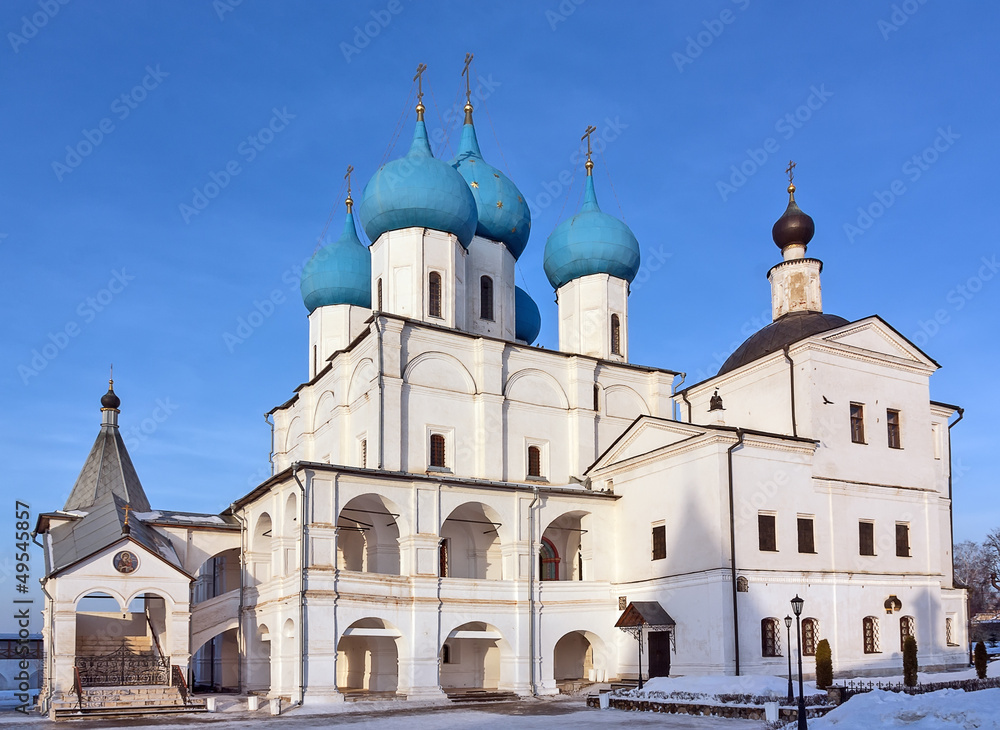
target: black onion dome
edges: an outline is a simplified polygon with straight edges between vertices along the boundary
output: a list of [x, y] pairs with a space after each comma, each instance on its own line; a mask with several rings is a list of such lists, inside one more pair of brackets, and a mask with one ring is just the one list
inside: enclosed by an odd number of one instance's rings
[[113, 392], [113, 383], [110, 383], [108, 392], [101, 397], [101, 408], [118, 409], [121, 403], [120, 398]]
[[849, 324], [848, 320], [835, 315], [818, 312], [791, 312], [781, 317], [752, 335], [730, 355], [717, 374], [722, 375], [782, 349], [805, 338]]
[[790, 200], [785, 212], [775, 223], [772, 228], [772, 237], [775, 243], [781, 248], [793, 244], [807, 245], [813, 237], [815, 232], [815, 227], [813, 219], [799, 208], [794, 199], [794, 186], [789, 185]]

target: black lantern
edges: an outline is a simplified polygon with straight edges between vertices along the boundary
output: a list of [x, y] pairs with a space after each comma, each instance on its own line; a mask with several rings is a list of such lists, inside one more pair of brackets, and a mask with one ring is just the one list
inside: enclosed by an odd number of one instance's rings
[[803, 730], [807, 729], [807, 724], [803, 690], [801, 626], [801, 616], [804, 600], [797, 595], [791, 601], [793, 612], [796, 618], [798, 657], [798, 681], [799, 687], [797, 720], [798, 718], [798, 729]]
[[784, 622], [786, 626], [786, 634], [788, 657], [788, 679], [787, 702], [790, 706], [794, 701], [792, 679], [791, 653], [790, 632], [790, 628], [793, 622], [792, 617], [785, 615]]

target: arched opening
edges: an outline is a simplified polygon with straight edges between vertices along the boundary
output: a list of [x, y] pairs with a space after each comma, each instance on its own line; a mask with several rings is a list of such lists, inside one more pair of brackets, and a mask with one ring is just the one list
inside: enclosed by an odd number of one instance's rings
[[293, 490], [288, 496], [285, 504], [282, 534], [283, 537], [292, 537], [296, 535], [298, 522], [297, 495]]
[[770, 617], [761, 620], [761, 635], [762, 657], [779, 657], [783, 656], [781, 648], [781, 634], [780, 627], [781, 623], [778, 618]]
[[399, 528], [397, 521], [399, 509], [379, 495], [369, 494], [353, 498], [341, 509], [336, 524], [338, 529], [337, 550], [337, 567], [343, 570], [394, 575], [400, 575]]
[[902, 616], [899, 621], [900, 639], [900, 650], [902, 653], [906, 638], [911, 636], [915, 638], [915, 620], [913, 616]]
[[440, 274], [436, 272], [430, 272], [428, 279], [428, 303], [429, 315], [433, 317], [442, 317], [442, 282]]
[[454, 509], [443, 523], [441, 530], [441, 577], [497, 580], [502, 580], [501, 543], [498, 530], [501, 525], [495, 512], [481, 503], [466, 503]]
[[[589, 632], [579, 631], [574, 631], [566, 634], [556, 643], [553, 653], [553, 675], [556, 682], [572, 685], [584, 682], [598, 681], [595, 670], [598, 663], [595, 654], [595, 642], [601, 643], [598, 638]], [[564, 689], [571, 690], [576, 688], [571, 686]]]
[[204, 643], [194, 653], [191, 659], [192, 687], [195, 691], [238, 692], [238, 675], [239, 653], [237, 630], [233, 628], [218, 634]]
[[123, 607], [124, 601], [105, 592], [96, 591], [79, 598], [76, 609], [76, 666], [79, 670], [81, 682], [84, 686], [109, 686], [165, 684], [169, 681], [169, 656], [164, 649], [169, 646], [167, 632], [168, 606], [163, 596], [150, 592], [142, 592], [136, 595]]
[[395, 693], [398, 686], [398, 642], [402, 635], [396, 628], [384, 620], [372, 617], [359, 620], [353, 623], [344, 631], [337, 645], [337, 690], [344, 693]]
[[481, 319], [494, 321], [494, 289], [492, 277], [483, 275], [480, 280], [480, 291]]
[[[591, 563], [589, 549], [588, 527], [590, 523], [590, 514], [581, 510], [566, 513], [551, 521], [544, 530], [539, 548], [540, 580], [592, 580], [593, 576], [589, 575]], [[555, 561], [550, 564], [545, 561]]]
[[196, 580], [192, 588], [192, 606], [239, 588], [240, 576], [240, 548], [233, 548], [214, 555], [204, 562], [197, 573]]
[[497, 690], [505, 684], [504, 661], [510, 659], [511, 653], [509, 645], [495, 626], [482, 622], [470, 622], [459, 626], [450, 632], [441, 650], [440, 680], [443, 691], [453, 694], [471, 690]]
[[611, 354], [620, 355], [621, 351], [620, 320], [618, 314], [611, 314]]
[[250, 543], [253, 554], [250, 573], [252, 585], [256, 585], [271, 580], [271, 559], [273, 536], [273, 527], [270, 515], [264, 512], [257, 518]]
[[802, 654], [805, 656], [815, 656], [816, 652], [816, 647], [819, 640], [819, 633], [818, 620], [815, 618], [810, 617], [802, 619], [801, 625], [802, 637]]
[[262, 623], [248, 631], [248, 646], [246, 686], [247, 691], [267, 695], [271, 690], [271, 634], [267, 625]]

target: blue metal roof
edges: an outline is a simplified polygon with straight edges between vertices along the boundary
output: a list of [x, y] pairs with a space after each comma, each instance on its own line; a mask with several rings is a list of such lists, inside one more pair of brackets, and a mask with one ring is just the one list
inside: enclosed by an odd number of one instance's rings
[[550, 283], [556, 289], [577, 278], [598, 273], [605, 273], [631, 282], [637, 274], [640, 262], [639, 243], [625, 223], [601, 211], [598, 205], [592, 176], [587, 175], [584, 201], [578, 213], [558, 226], [548, 238], [545, 248], [543, 266]]
[[541, 316], [537, 305], [527, 292], [515, 285], [515, 335], [516, 339], [524, 341], [531, 346], [537, 338], [541, 328]]
[[305, 304], [310, 314], [318, 307], [329, 305], [348, 304], [371, 308], [371, 257], [369, 249], [360, 241], [356, 231], [353, 213], [347, 212], [344, 229], [339, 239], [317, 251], [303, 269], [300, 284], [300, 290]]
[[367, 184], [359, 208], [359, 215], [368, 238], [374, 242], [383, 232], [413, 227], [419, 227], [448, 232], [456, 235], [462, 246], [467, 248], [475, 233], [478, 220], [476, 200], [462, 176], [449, 164], [433, 157], [428, 140], [425, 124], [422, 120], [417, 120], [410, 151], [405, 156], [390, 162], [379, 169]]

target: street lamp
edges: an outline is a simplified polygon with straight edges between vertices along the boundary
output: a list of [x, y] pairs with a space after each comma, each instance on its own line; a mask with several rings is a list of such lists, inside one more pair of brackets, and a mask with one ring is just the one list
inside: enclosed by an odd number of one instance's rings
[[804, 600], [797, 595], [791, 602], [793, 612], [796, 618], [798, 657], [798, 682], [799, 686], [798, 705], [798, 726], [799, 730], [806, 730], [807, 726], [803, 687], [802, 664], [801, 635], [801, 616]]
[[792, 624], [792, 620], [791, 616], [786, 615], [784, 622], [786, 626], [786, 633], [788, 657], [788, 680], [787, 703], [790, 705], [794, 700], [792, 681], [791, 650], [790, 635], [790, 628]]

